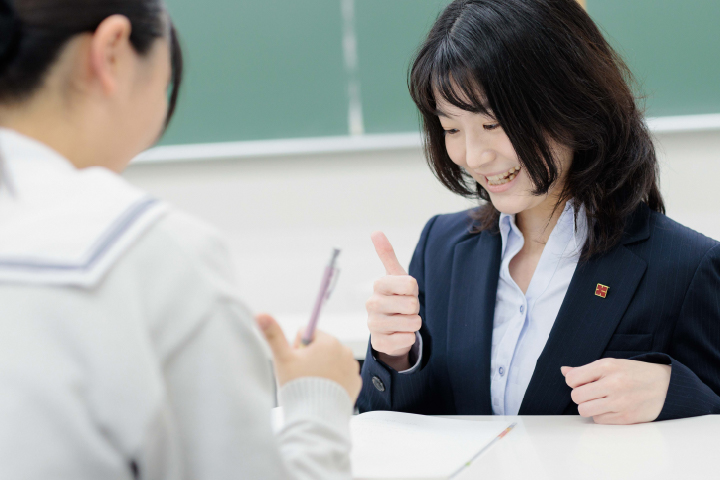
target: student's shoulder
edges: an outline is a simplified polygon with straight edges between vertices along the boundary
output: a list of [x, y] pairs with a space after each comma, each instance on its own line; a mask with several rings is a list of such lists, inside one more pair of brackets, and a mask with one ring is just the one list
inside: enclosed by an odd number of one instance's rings
[[232, 278], [231, 254], [225, 238], [218, 229], [199, 219], [175, 208], [169, 207], [168, 212], [145, 237], [138, 246], [145, 254], [157, 257], [165, 257], [167, 262], [180, 261], [194, 270], [206, 271], [224, 277]]
[[[251, 315], [240, 298], [232, 256], [226, 241], [217, 229], [201, 220], [170, 206], [167, 213], [128, 253], [111, 274], [122, 285], [128, 285], [127, 290], [140, 297], [147, 308], [146, 322], [151, 326], [160, 358], [165, 358], [218, 312], [232, 310], [234, 319], [241, 325], [251, 326]], [[105, 288], [112, 288], [109, 282]]]
[[175, 207], [169, 206], [167, 215], [158, 223], [155, 234], [162, 241], [182, 249], [195, 251], [200, 250], [204, 250], [216, 245], [224, 243], [224, 238], [218, 229], [204, 221]]
[[[84, 173], [83, 187], [92, 184], [102, 186], [92, 190], [92, 196], [88, 196], [88, 202], [101, 206], [96, 208], [108, 210], [106, 198], [112, 196], [124, 196], [134, 200], [125, 202], [131, 205], [129, 212], [137, 205], [141, 207], [145, 204], [156, 205], [159, 212], [149, 226], [136, 235], [137, 239], [127, 250], [128, 255], [121, 257], [120, 262], [124, 260], [145, 261], [148, 254], [156, 259], [154, 264], [159, 265], [182, 260], [182, 264], [189, 266], [208, 263], [219, 258], [224, 258], [229, 254], [224, 240], [218, 229], [160, 199], [155, 198], [132, 185], [122, 178], [100, 169], [93, 169]], [[112, 211], [103, 211], [96, 215], [112, 218]], [[129, 228], [121, 233], [122, 237], [133, 237]], [[131, 220], [136, 223], [146, 215], [142, 212]], [[123, 221], [123, 212], [114, 222], [119, 223]]]

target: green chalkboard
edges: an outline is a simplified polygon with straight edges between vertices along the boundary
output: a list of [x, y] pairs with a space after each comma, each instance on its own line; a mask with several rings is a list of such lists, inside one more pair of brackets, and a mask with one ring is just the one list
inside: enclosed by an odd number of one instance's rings
[[592, 17], [602, 28], [613, 45], [625, 58], [641, 86], [641, 91], [646, 97], [647, 113], [651, 116], [720, 113], [720, 0], [588, 0], [588, 10]]
[[[364, 133], [397, 133], [417, 130], [417, 115], [406, 89], [406, 71], [412, 55], [437, 16], [449, 0], [214, 0], [202, 3], [196, 0], [165, 0], [181, 35], [187, 62], [187, 74], [178, 112], [162, 144], [177, 144], [348, 135], [349, 81], [343, 39], [347, 40], [347, 16], [343, 17], [343, 7], [351, 6], [358, 67], [353, 78], [359, 83]], [[720, 113], [720, 0], [587, 0], [588, 11], [605, 32], [613, 45], [620, 51], [639, 80], [649, 116]]]
[[356, 17], [360, 78], [363, 112], [365, 120], [365, 132], [371, 133], [404, 132], [418, 130], [418, 118], [415, 107], [408, 94], [406, 78], [408, 67], [417, 48], [423, 40], [442, 9], [448, 4], [450, 0], [359, 0], [356, 4]]
[[186, 61], [186, 74], [177, 113], [162, 144], [176, 144], [334, 135], [347, 134], [347, 94], [341, 42], [342, 30], [340, 3], [336, 0], [166, 0], [171, 15], [181, 35]]

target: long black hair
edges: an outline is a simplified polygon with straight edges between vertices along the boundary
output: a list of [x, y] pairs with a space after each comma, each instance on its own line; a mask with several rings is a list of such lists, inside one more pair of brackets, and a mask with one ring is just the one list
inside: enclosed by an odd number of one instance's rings
[[571, 198], [585, 206], [589, 228], [583, 258], [606, 251], [620, 241], [628, 217], [644, 202], [653, 210], [664, 213], [664, 205], [658, 186], [658, 167], [653, 143], [631, 88], [632, 75], [618, 54], [611, 48], [585, 10], [574, 0], [455, 0], [441, 13], [418, 52], [409, 72], [408, 83], [411, 95], [420, 111], [425, 138], [426, 159], [437, 178], [450, 190], [463, 196], [476, 197], [487, 202], [473, 211], [476, 231], [497, 228], [499, 213], [490, 203], [487, 191], [449, 158], [445, 146], [444, 132], [438, 117], [436, 95], [462, 110], [489, 115], [499, 123], [507, 135], [534, 185], [534, 195], [546, 194], [560, 174], [548, 142], [553, 140], [572, 149], [574, 154], [558, 204]]
[[169, 26], [172, 72], [167, 118], [168, 122], [174, 112], [182, 77], [182, 54], [176, 32], [167, 14], [163, 0], [14, 0], [0, 0], [0, 103], [11, 103], [23, 101], [32, 95], [42, 84], [49, 69], [57, 59], [64, 45], [77, 34], [94, 31], [105, 18], [115, 14], [123, 15], [128, 18], [132, 26], [130, 41], [135, 51], [142, 55], [147, 54], [156, 39], [164, 37]]

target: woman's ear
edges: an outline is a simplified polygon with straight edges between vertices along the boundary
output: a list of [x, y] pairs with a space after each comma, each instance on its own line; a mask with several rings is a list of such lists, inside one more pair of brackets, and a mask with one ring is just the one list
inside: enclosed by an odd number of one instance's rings
[[128, 18], [122, 15], [112, 15], [101, 22], [92, 37], [90, 47], [90, 73], [98, 82], [104, 92], [111, 95], [118, 87], [119, 76], [122, 68], [132, 50], [129, 40], [132, 28], [131, 23]]

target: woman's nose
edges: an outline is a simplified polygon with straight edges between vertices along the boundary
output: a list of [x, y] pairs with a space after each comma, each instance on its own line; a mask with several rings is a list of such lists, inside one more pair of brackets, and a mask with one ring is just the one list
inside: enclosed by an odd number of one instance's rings
[[485, 148], [481, 146], [476, 146], [466, 145], [466, 161], [468, 168], [475, 169], [480, 168], [485, 165], [490, 163], [495, 160], [496, 156], [495, 152], [491, 149]]

